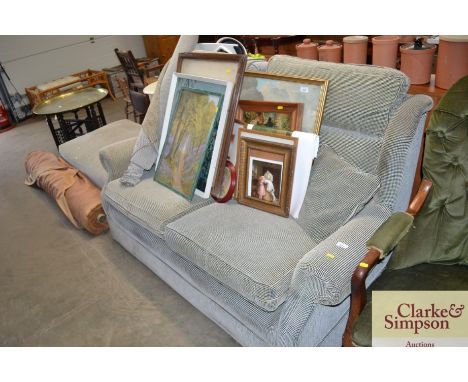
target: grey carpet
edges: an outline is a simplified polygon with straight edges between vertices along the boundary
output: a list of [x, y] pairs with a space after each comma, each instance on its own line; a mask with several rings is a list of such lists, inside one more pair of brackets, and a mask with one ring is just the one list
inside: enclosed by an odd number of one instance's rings
[[[73, 227], [61, 213], [55, 203], [41, 190], [24, 185], [24, 160], [28, 152], [35, 150], [57, 151], [44, 119], [40, 117], [35, 117], [0, 135], [0, 345], [5, 346], [237, 346], [236, 342], [214, 323], [200, 313], [112, 239], [109, 233], [94, 237]], [[106, 99], [103, 104], [107, 122], [123, 118], [123, 102]]]

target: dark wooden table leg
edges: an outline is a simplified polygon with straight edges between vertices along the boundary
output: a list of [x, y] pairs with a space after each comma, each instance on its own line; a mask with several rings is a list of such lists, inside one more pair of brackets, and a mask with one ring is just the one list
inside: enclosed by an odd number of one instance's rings
[[61, 144], [68, 141], [73, 139], [77, 136], [73, 130], [73, 128], [72, 124], [74, 121], [67, 120], [65, 119], [63, 113], [58, 113], [60, 114], [56, 114], [58, 122], [59, 122], [60, 130], [59, 132], [63, 141], [59, 143]]
[[98, 111], [99, 111], [100, 126], [101, 127], [107, 124], [103, 110], [101, 105], [100, 102], [97, 102]]
[[59, 142], [58, 138], [56, 135], [56, 133], [55, 128], [50, 115], [47, 115], [46, 118], [47, 122], [54, 140], [55, 143], [57, 147], [59, 146], [61, 142]]

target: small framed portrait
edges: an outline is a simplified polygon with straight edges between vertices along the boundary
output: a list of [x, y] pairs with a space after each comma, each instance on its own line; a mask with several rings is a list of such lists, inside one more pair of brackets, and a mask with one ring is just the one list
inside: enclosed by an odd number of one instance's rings
[[297, 138], [288, 136], [280, 136], [260, 131], [249, 130], [241, 128], [239, 132], [238, 143], [238, 202], [246, 205], [285, 217], [289, 215], [297, 146]]
[[240, 100], [237, 109], [237, 119], [247, 124], [253, 125], [253, 130], [270, 132], [271, 133], [287, 135], [296, 130], [301, 130], [303, 107], [303, 103], [296, 103], [284, 102], [282, 103], [266, 101], [260, 101]]

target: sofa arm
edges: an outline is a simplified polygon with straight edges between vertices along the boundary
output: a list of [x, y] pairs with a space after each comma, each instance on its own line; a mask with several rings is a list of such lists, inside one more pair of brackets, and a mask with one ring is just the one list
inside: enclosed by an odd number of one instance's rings
[[102, 165], [107, 172], [108, 176], [108, 182], [120, 178], [127, 169], [130, 162], [137, 137], [134, 137], [106, 146], [99, 151], [99, 157]]
[[371, 202], [362, 211], [346, 224], [307, 253], [299, 262], [294, 271], [291, 288], [297, 290], [309, 291], [308, 298], [317, 303], [324, 305], [335, 305], [343, 301], [350, 293], [350, 283], [351, 277], [357, 265], [367, 252], [367, 242], [377, 228], [392, 214], [387, 208]]
[[419, 156], [427, 113], [431, 110], [433, 103], [432, 99], [426, 95], [419, 94], [406, 97], [399, 107], [391, 114], [382, 145], [376, 174], [380, 177], [380, 188], [377, 192], [377, 199], [378, 203], [386, 206], [393, 211], [404, 211], [409, 203], [413, 187], [414, 178]]
[[366, 280], [368, 275], [380, 260], [396, 247], [400, 241], [407, 233], [413, 223], [415, 215], [419, 213], [432, 187], [432, 181], [425, 179], [421, 182], [417, 193], [408, 207], [406, 212], [396, 212], [386, 221], [379, 228], [369, 240], [367, 244], [369, 250], [364, 258], [360, 261], [353, 274], [351, 280], [351, 299], [349, 316], [343, 337], [343, 346], [352, 346], [352, 329], [355, 322], [358, 318], [367, 302]]

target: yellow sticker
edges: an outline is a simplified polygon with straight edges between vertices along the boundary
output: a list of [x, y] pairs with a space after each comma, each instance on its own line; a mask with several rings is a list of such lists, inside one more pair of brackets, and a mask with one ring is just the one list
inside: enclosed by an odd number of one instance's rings
[[226, 69], [226, 73], [229, 74], [230, 74], [232, 70], [230, 69]]
[[331, 259], [335, 258], [335, 255], [334, 255], [330, 253], [326, 253], [325, 255]]
[[362, 262], [359, 264], [359, 266], [364, 268], [368, 268], [370, 266], [366, 263]]
[[277, 108], [279, 110], [283, 110], [283, 106], [282, 105], [278, 105]]

